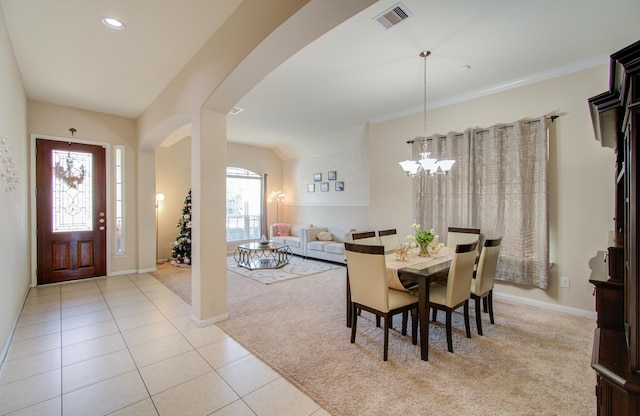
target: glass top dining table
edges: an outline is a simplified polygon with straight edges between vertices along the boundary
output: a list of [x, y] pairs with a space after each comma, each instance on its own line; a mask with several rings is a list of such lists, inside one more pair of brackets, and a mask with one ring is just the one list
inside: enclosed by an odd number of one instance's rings
[[[389, 287], [398, 290], [406, 290], [400, 281], [417, 283], [419, 326], [421, 360], [428, 361], [429, 320], [429, 287], [431, 283], [447, 278], [454, 254], [455, 248], [443, 247], [438, 254], [420, 258], [417, 254], [411, 255], [407, 261], [396, 260], [395, 254], [391, 252], [386, 255], [387, 271], [389, 283]], [[351, 327], [352, 315], [348, 270], [347, 272], [346, 286], [347, 292], [346, 307], [347, 327]], [[416, 291], [415, 287], [412, 291]]]

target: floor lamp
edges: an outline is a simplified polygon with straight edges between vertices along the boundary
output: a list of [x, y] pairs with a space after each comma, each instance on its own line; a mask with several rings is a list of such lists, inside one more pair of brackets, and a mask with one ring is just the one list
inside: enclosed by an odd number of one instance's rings
[[159, 203], [165, 199], [165, 195], [162, 193], [157, 193], [156, 196], [155, 209], [156, 207], [156, 263], [159, 264], [161, 263], [158, 257], [158, 247], [159, 243], [158, 232], [159, 226], [158, 228], [159, 218]]

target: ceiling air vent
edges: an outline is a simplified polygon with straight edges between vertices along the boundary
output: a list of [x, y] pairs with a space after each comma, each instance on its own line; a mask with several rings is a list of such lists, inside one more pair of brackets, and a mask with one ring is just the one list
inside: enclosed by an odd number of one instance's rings
[[233, 107], [229, 113], [229, 114], [234, 115], [235, 115], [243, 111], [244, 111], [244, 109], [239, 107]]
[[389, 29], [391, 27], [412, 16], [412, 14], [402, 3], [398, 3], [390, 9], [386, 11], [374, 18], [375, 21], [382, 25], [385, 29]]

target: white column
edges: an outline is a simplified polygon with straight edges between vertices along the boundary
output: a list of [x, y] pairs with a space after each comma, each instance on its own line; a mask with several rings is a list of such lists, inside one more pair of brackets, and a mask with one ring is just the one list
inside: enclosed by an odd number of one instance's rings
[[138, 273], [156, 271], [156, 253], [155, 246], [156, 236], [155, 213], [155, 153], [138, 150], [137, 173], [138, 178], [137, 185], [137, 215], [136, 222], [130, 221], [127, 224], [137, 224], [138, 242], [137, 241], [138, 253]]
[[191, 154], [192, 212], [192, 319], [198, 326], [205, 326], [227, 319], [226, 240], [226, 115], [203, 109], [200, 113], [200, 118], [193, 121]]

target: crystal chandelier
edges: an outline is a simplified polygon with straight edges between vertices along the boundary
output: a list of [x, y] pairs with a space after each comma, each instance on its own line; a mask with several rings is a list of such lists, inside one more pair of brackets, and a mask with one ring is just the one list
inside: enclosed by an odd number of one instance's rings
[[413, 143], [418, 140], [422, 142], [422, 147], [423, 151], [420, 154], [421, 158], [417, 161], [411, 160], [406, 160], [399, 163], [402, 168], [408, 176], [413, 177], [423, 172], [432, 176], [439, 174], [447, 174], [451, 169], [456, 160], [439, 160], [435, 158], [430, 158], [431, 153], [426, 151], [427, 131], [427, 107], [426, 100], [427, 96], [426, 89], [426, 58], [432, 53], [429, 51], [422, 51], [419, 56], [423, 58], [424, 62], [424, 75], [423, 126], [423, 136], [419, 136], [412, 140], [409, 140], [408, 143]]

